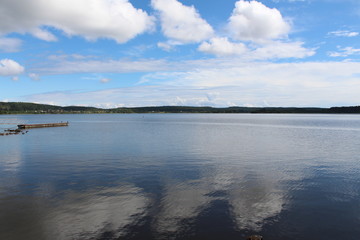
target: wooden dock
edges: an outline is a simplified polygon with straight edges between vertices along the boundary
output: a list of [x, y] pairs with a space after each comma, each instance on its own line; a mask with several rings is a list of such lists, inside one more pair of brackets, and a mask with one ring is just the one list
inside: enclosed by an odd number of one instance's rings
[[39, 128], [56, 127], [62, 127], [67, 126], [70, 124], [67, 122], [62, 122], [60, 123], [55, 123], [39, 124], [24, 124], [18, 125], [18, 129], [24, 129]]

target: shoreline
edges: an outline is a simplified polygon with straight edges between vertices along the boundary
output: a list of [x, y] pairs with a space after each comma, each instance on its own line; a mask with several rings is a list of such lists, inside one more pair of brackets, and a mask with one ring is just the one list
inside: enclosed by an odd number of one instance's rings
[[227, 107], [217, 107], [203, 106], [199, 107], [191, 106], [159, 106], [137, 107], [126, 107], [102, 109], [103, 108], [76, 106], [68, 106], [64, 107], [60, 106], [42, 104], [15, 102], [0, 102], [0, 115], [33, 114], [134, 114], [138, 113], [142, 114], [149, 113], [160, 113], [164, 114], [171, 113], [195, 113], [199, 114], [203, 113], [224, 114], [301, 114], [360, 114], [360, 106], [354, 106], [332, 107], [327, 108], [319, 107], [243, 107], [239, 106]]

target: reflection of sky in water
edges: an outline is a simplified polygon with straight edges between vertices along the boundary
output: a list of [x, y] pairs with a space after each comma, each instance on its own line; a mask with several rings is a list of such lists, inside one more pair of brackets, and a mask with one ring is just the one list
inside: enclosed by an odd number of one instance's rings
[[275, 216], [280, 213], [285, 202], [284, 198], [286, 194], [281, 190], [278, 180], [285, 180], [279, 176], [276, 178], [269, 176], [264, 177], [260, 171], [258, 173], [262, 177], [247, 177], [245, 172], [240, 169], [230, 168], [226, 169], [214, 169], [206, 175], [197, 180], [166, 184], [164, 195], [159, 208], [159, 212], [156, 217], [155, 226], [156, 231], [169, 234], [178, 232], [182, 226], [181, 221], [195, 219], [212, 201], [219, 200], [227, 201], [230, 205], [230, 209], [237, 225], [238, 229], [247, 229], [255, 231], [260, 231], [265, 219]]
[[[225, 202], [226, 217], [233, 225], [234, 235], [244, 231], [272, 234], [274, 239], [285, 239], [290, 236], [294, 239], [302, 239], [297, 234], [317, 233], [310, 225], [317, 224], [329, 229], [346, 229], [360, 223], [360, 209], [348, 210], [360, 206], [359, 171], [359, 133], [348, 129], [360, 129], [360, 120], [351, 116], [334, 116], [330, 117], [301, 115], [280, 116], [219, 115], [94, 115], [94, 122], [90, 116], [70, 115], [66, 117], [71, 123], [69, 128], [33, 130], [27, 135], [10, 138], [0, 146], [6, 157], [0, 160], [0, 187], [3, 195], [0, 199], [0, 225], [5, 227], [3, 232], [17, 238], [29, 235], [46, 239], [130, 238], [143, 230], [148, 239], [174, 239], [193, 234], [200, 225], [201, 218], [216, 208], [214, 203]], [[328, 217], [321, 224], [312, 217], [311, 212]], [[45, 119], [52, 122], [63, 116], [46, 115]], [[215, 215], [209, 221], [221, 225]], [[344, 222], [343, 226], [334, 227], [340, 220]], [[346, 216], [336, 214], [340, 211], [347, 212]], [[339, 208], [331, 216], [333, 207]], [[14, 232], [14, 226], [22, 231]], [[319, 226], [319, 237], [322, 230]]]
[[92, 237], [100, 237], [103, 232], [111, 232], [114, 238], [124, 235], [124, 227], [129, 224], [133, 224], [146, 214], [146, 208], [150, 201], [142, 194], [140, 189], [129, 185], [125, 185], [117, 188], [111, 188], [86, 192], [71, 192], [66, 194], [63, 198], [45, 219], [46, 225], [44, 226], [49, 234], [48, 239], [51, 239], [52, 236], [57, 236], [57, 239], [76, 239], [83, 238], [88, 239]]
[[[146, 213], [146, 209], [149, 204], [149, 199], [142, 193], [141, 189], [126, 184], [115, 188], [108, 188], [83, 192], [69, 191], [60, 195], [56, 201], [48, 196], [40, 195], [28, 198], [25, 205], [21, 205], [21, 210], [14, 207], [14, 203], [20, 199], [13, 198], [8, 202], [4, 200], [1, 209], [1, 217], [8, 217], [8, 221], [2, 222], [2, 239], [56, 239], [60, 240], [100, 238], [105, 231], [111, 233], [112, 238], [117, 238], [126, 234], [125, 226], [137, 223]], [[23, 216], [17, 216], [18, 220], [11, 219], [12, 215], [18, 214], [23, 211]]]
[[21, 150], [17, 147], [18, 148], [12, 148], [7, 150], [5, 154], [3, 151], [2, 156], [0, 162], [1, 166], [2, 166], [4, 171], [14, 172], [18, 171], [21, 166], [22, 162]]
[[1, 136], [0, 141], [1, 146], [0, 149], [1, 153], [0, 162], [0, 169], [1, 171], [1, 167], [4, 171], [14, 172], [18, 171], [21, 166], [22, 162], [22, 136], [18, 135], [11, 135], [9, 136]]
[[18, 174], [23, 164], [23, 159], [21, 147], [21, 136], [15, 135], [9, 136], [0, 136], [0, 196], [5, 194], [9, 192], [17, 191], [17, 187], [20, 183], [20, 179], [18, 178]]

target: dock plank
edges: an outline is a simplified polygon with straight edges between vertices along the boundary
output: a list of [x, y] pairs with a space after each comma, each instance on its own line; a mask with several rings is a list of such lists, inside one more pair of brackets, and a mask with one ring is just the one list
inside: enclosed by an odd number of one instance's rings
[[54, 123], [38, 124], [24, 124], [18, 125], [18, 128], [21, 129], [39, 128], [54, 127], [60, 127], [67, 126], [70, 124], [67, 122], [62, 122], [60, 123]]

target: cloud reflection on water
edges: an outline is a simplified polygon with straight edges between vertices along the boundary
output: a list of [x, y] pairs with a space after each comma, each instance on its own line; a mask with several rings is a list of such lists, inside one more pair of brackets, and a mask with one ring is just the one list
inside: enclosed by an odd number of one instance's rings
[[271, 128], [250, 128], [242, 126], [232, 127], [224, 123], [220, 126], [209, 126], [198, 124], [191, 127], [191, 134], [186, 135], [186, 139], [178, 139], [181, 144], [188, 147], [181, 150], [189, 157], [196, 158], [188, 162], [197, 164], [190, 167], [199, 169], [200, 175], [197, 179], [183, 181], [172, 179], [166, 181], [162, 201], [160, 205], [159, 212], [154, 223], [154, 229], [160, 233], [174, 233], [182, 230], [184, 221], [196, 223], [196, 219], [211, 208], [213, 201], [220, 200], [228, 204], [230, 212], [229, 218], [235, 223], [237, 230], [247, 230], [258, 232], [270, 221], [275, 221], [282, 211], [291, 204], [288, 182], [297, 181], [307, 177], [306, 166], [302, 157], [308, 157], [304, 154], [294, 157], [294, 151], [307, 153], [309, 149], [308, 144], [302, 143], [298, 138], [294, 139], [293, 135], [306, 134], [300, 129], [293, 129], [289, 130], [280, 128], [275, 131]]
[[[124, 127], [119, 130], [110, 125], [113, 135], [104, 130], [91, 132], [95, 137], [76, 148], [66, 142], [57, 150], [80, 158], [75, 161], [62, 155], [52, 159], [53, 150], [43, 153], [42, 158], [27, 159], [25, 155], [9, 154], [18, 156], [23, 165], [16, 165], [17, 157], [1, 162], [2, 166], [17, 166], [8, 172], [22, 184], [17, 187], [23, 192], [13, 198], [11, 190], [6, 189], [5, 194], [11, 196], [1, 202], [0, 219], [12, 234], [22, 234], [14, 231], [13, 226], [34, 232], [33, 236], [45, 235], [44, 239], [79, 239], [100, 238], [109, 232], [110, 238], [148, 236], [148, 239], [163, 239], [187, 237], [197, 230], [208, 230], [207, 225], [200, 225], [203, 218], [218, 225], [236, 233], [249, 231], [260, 232], [282, 224], [309, 226], [314, 224], [311, 213], [315, 210], [333, 216], [329, 208], [302, 206], [310, 202], [315, 194], [319, 194], [320, 203], [326, 202], [331, 205], [335, 202], [358, 199], [358, 143], [357, 132], [320, 129], [287, 128], [281, 127], [255, 127], [232, 124], [238, 121], [253, 121], [252, 116], [220, 116], [219, 121], [214, 116], [205, 122], [206, 115], [197, 116], [195, 120], [187, 119], [187, 115], [168, 115], [164, 124], [154, 114], [144, 118], [134, 117], [131, 127], [124, 123], [118, 125]], [[300, 220], [283, 216], [284, 210], [297, 215], [304, 210], [309, 210], [304, 218]], [[103, 187], [104, 182], [113, 180], [122, 183], [115, 187]], [[225, 222], [221, 222], [215, 212], [224, 211]], [[28, 166], [43, 166], [30, 175]], [[108, 134], [109, 138], [98, 142], [101, 132]], [[263, 116], [256, 121], [274, 121], [272, 115], [267, 119]], [[30, 186], [35, 192], [31, 192], [29, 199], [24, 199]], [[10, 183], [3, 181], [0, 186], [10, 187]], [[146, 119], [152, 117], [158, 122], [153, 123]], [[75, 191], [77, 187], [90, 190]], [[78, 151], [81, 146], [86, 152]], [[23, 148], [26, 154], [30, 148]], [[38, 178], [43, 173], [44, 179]], [[215, 203], [225, 203], [220, 206]], [[176, 124], [171, 122], [173, 117]], [[12, 217], [13, 222], [7, 221]], [[78, 185], [71, 184], [78, 181]]]
[[165, 188], [158, 213], [153, 227], [158, 234], [178, 234], [187, 227], [183, 222], [194, 222], [207, 208], [211, 207], [211, 202], [218, 200], [229, 202], [231, 216], [227, 216], [236, 224], [238, 230], [243, 230], [260, 231], [265, 223], [267, 219], [274, 217], [281, 213], [286, 202], [287, 193], [281, 188], [280, 183], [287, 176], [268, 176], [259, 170], [257, 177], [247, 176], [244, 170], [240, 168], [223, 168], [218, 165], [214, 165], [215, 169], [207, 172], [200, 178], [196, 180], [168, 183]]
[[70, 192], [65, 195], [62, 201], [58, 202], [56, 207], [46, 217], [45, 227], [48, 234], [48, 239], [53, 239], [54, 235], [58, 240], [75, 239], [80, 239], [99, 238], [105, 232], [112, 232], [114, 239], [126, 234], [125, 226], [134, 224], [146, 215], [146, 210], [150, 202], [149, 198], [144, 195], [140, 189], [130, 185], [124, 185], [120, 187], [103, 189], [98, 191], [94, 190], [85, 192]]
[[20, 151], [14, 150], [15, 151], [10, 151], [8, 155], [7, 153], [6, 156], [1, 160], [0, 165], [3, 167], [4, 171], [15, 172], [17, 172], [21, 166], [22, 164], [22, 157]]
[[206, 207], [210, 199], [207, 195], [210, 191], [210, 186], [206, 184], [202, 181], [187, 181], [179, 184], [168, 184], [165, 188], [164, 196], [161, 200], [159, 212], [155, 218], [154, 226], [155, 232], [162, 234], [167, 234], [171, 233], [173, 234], [179, 231], [182, 226], [181, 221], [189, 219], [194, 218]]
[[[5, 142], [5, 147], [8, 147], [3, 149], [2, 149], [0, 161], [0, 166], [4, 171], [13, 172], [17, 172], [21, 166], [22, 164], [22, 156], [20, 138], [22, 136], [7, 136], [7, 138], [12, 138], [6, 144]], [[10, 145], [6, 146], [8, 144]]]

